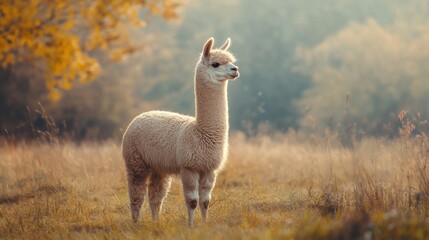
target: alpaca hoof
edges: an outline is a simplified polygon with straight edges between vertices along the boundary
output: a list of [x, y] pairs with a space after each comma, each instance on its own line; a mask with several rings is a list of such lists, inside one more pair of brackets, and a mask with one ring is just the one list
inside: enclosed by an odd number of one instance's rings
[[137, 223], [138, 222], [139, 214], [137, 213], [138, 214], [135, 213], [133, 214], [132, 215], [132, 219], [134, 223]]

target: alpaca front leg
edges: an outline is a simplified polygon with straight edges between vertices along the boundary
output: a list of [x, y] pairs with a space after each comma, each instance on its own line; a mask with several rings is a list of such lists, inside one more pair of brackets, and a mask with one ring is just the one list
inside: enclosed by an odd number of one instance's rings
[[203, 174], [200, 176], [199, 185], [199, 203], [202, 216], [203, 220], [206, 221], [209, 205], [211, 198], [211, 192], [215, 184], [216, 178], [216, 173], [214, 172], [210, 172], [208, 173]]
[[186, 205], [188, 210], [188, 222], [190, 227], [193, 227], [194, 212], [197, 206], [198, 200], [198, 185], [199, 175], [198, 173], [188, 169], [184, 168], [185, 169], [181, 169], [181, 177], [182, 181], [185, 200]]

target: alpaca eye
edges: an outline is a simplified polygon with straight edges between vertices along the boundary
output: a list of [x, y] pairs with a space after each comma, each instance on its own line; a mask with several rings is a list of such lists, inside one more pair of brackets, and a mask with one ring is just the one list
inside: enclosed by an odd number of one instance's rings
[[220, 64], [216, 62], [211, 65], [211, 66], [215, 68], [219, 67], [220, 65]]

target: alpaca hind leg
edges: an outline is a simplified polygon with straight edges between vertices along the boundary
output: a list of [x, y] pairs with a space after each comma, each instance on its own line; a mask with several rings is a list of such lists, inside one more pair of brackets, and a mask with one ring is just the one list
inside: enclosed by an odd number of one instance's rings
[[143, 172], [135, 173], [129, 173], [128, 176], [128, 187], [130, 203], [131, 212], [132, 218], [134, 222], [137, 222], [139, 217], [142, 205], [144, 201], [144, 198], [147, 192], [148, 183], [148, 179], [150, 174], [149, 170], [145, 169]]
[[148, 192], [149, 198], [149, 202], [153, 220], [157, 221], [161, 210], [163, 201], [167, 194], [171, 184], [171, 177], [167, 176], [162, 176], [158, 174], [154, 173], [151, 176], [148, 190], [150, 191]]
[[211, 193], [215, 184], [216, 178], [216, 173], [212, 172], [207, 173], [201, 174], [199, 181], [199, 203], [202, 216], [203, 220], [206, 221], [209, 205], [211, 198]]
[[181, 177], [182, 181], [185, 200], [186, 205], [188, 210], [188, 223], [191, 228], [193, 225], [194, 216], [194, 212], [197, 206], [198, 202], [198, 183], [199, 175], [198, 173], [185, 168], [181, 170]]

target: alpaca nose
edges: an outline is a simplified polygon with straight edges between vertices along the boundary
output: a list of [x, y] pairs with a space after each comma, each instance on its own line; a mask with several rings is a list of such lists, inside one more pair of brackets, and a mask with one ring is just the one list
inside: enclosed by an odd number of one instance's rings
[[238, 71], [240, 69], [236, 66], [235, 66], [231, 68], [231, 70], [236, 71]]

